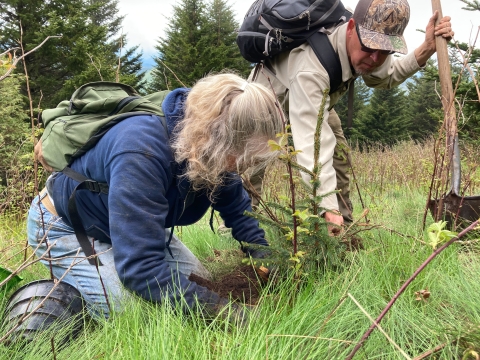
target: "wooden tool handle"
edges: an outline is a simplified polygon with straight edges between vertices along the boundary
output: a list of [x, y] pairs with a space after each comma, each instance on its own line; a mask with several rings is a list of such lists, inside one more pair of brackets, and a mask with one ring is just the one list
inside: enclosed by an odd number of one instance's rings
[[[458, 142], [457, 131], [457, 124], [456, 113], [454, 103], [454, 99], [450, 64], [447, 44], [447, 40], [441, 36], [435, 36], [440, 83], [441, 87], [442, 103], [445, 116], [445, 120], [444, 124], [446, 132], [446, 152], [448, 161], [454, 166], [451, 167], [452, 173], [453, 192], [458, 193], [459, 183], [460, 179], [459, 156], [458, 144], [454, 143]], [[438, 11], [437, 25], [443, 16], [440, 0], [432, 0], [432, 6], [433, 12]]]
[[[442, 101], [445, 112], [447, 112], [452, 105], [453, 97], [453, 90], [451, 78], [451, 72], [448, 51], [447, 43], [446, 39], [440, 36], [436, 36], [436, 49], [438, 62], [439, 74], [441, 84], [442, 96]], [[436, 24], [437, 25], [442, 17], [443, 17], [440, 0], [432, 0], [432, 7], [433, 11], [438, 11], [439, 15], [437, 19]]]

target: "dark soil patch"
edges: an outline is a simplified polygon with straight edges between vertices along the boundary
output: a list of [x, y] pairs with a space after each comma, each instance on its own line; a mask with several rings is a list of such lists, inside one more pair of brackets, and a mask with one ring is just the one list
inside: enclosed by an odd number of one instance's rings
[[364, 250], [363, 239], [356, 235], [349, 235], [344, 241], [346, 245], [347, 251], [355, 251]]
[[205, 287], [217, 293], [222, 297], [226, 298], [230, 298], [234, 301], [242, 302], [246, 304], [255, 305], [260, 298], [261, 288], [263, 281], [259, 279], [253, 267], [247, 265], [236, 268], [230, 273], [222, 277], [217, 281], [210, 281], [194, 274], [190, 275], [189, 280], [194, 282], [201, 286]]

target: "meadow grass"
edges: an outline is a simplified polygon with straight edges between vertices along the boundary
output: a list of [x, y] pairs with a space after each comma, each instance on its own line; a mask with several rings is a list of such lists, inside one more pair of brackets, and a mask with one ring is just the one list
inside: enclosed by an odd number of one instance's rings
[[[422, 149], [412, 150], [415, 144], [411, 143], [391, 149], [382, 149], [366, 154], [355, 151], [353, 161], [370, 222], [359, 235], [363, 240], [364, 249], [347, 253], [342, 267], [324, 272], [306, 274], [300, 279], [288, 276], [265, 288], [262, 299], [252, 312], [248, 324], [243, 327], [233, 326], [220, 318], [205, 319], [197, 313], [182, 315], [172, 309], [168, 304], [156, 305], [137, 299], [132, 300], [121, 313], [117, 313], [109, 320], [87, 323], [80, 336], [63, 348], [58, 345], [55, 349], [55, 359], [305, 359], [344, 359], [372, 323], [351, 298], [356, 300], [375, 319], [400, 287], [432, 252], [422, 223], [427, 195], [422, 179], [428, 179], [427, 169], [419, 166]], [[478, 234], [470, 236], [467, 243], [455, 243], [433, 260], [400, 297], [380, 324], [393, 341], [412, 358], [443, 344], [443, 349], [435, 353], [435, 359], [460, 359], [468, 349], [480, 351], [480, 306], [477, 301], [480, 290], [480, 259], [477, 246]], [[212, 233], [208, 223], [209, 215], [196, 225], [177, 230], [182, 239], [213, 273], [217, 275], [241, 262], [237, 242], [230, 237]], [[12, 269], [22, 262], [25, 239], [24, 224], [4, 216], [0, 221], [1, 258]], [[357, 354], [357, 359], [403, 359], [402, 354], [376, 329]], [[0, 359], [53, 359], [49, 336], [45, 336], [34, 343], [23, 348], [0, 346]], [[48, 271], [39, 263], [22, 272], [23, 282], [48, 277]], [[352, 190], [356, 217], [363, 211], [357, 192]], [[416, 292], [427, 290], [431, 297], [418, 301]], [[221, 250], [222, 258], [215, 257], [214, 250]], [[5, 300], [0, 300], [0, 312], [5, 305]], [[433, 221], [428, 213], [427, 225]]]

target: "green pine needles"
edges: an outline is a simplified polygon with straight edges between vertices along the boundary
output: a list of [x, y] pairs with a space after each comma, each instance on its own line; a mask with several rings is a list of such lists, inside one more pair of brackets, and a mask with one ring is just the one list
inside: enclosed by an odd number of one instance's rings
[[[264, 266], [273, 266], [279, 269], [286, 268], [293, 269], [298, 276], [306, 275], [311, 271], [331, 269], [339, 267], [346, 247], [341, 242], [339, 237], [328, 236], [327, 225], [322, 215], [325, 210], [319, 205], [324, 197], [332, 194], [319, 194], [320, 184], [319, 175], [323, 166], [319, 163], [321, 139], [321, 130], [328, 92], [328, 88], [324, 93], [324, 99], [320, 108], [316, 130], [314, 137], [314, 166], [312, 170], [307, 169], [296, 162], [296, 156], [299, 152], [293, 146], [291, 140], [290, 126], [286, 126], [284, 132], [277, 135], [278, 141], [269, 141], [270, 149], [279, 153], [278, 159], [285, 165], [287, 172], [281, 177], [289, 184], [287, 193], [277, 196], [280, 202], [268, 199], [261, 201], [266, 214], [255, 212], [246, 214], [255, 218], [271, 232], [278, 241], [272, 241], [270, 257], [261, 261]], [[302, 172], [312, 179], [307, 183], [298, 173]]]

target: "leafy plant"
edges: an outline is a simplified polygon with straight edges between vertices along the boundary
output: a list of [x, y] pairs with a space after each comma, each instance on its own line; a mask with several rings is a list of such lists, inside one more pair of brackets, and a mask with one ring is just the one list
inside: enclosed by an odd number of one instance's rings
[[24, 279], [18, 275], [16, 275], [12, 276], [6, 283], [5, 281], [12, 273], [10, 270], [4, 267], [0, 266], [0, 284], [4, 284], [0, 287], [0, 298], [4, 297], [7, 292], [14, 287], [21, 281]]
[[440, 221], [430, 225], [427, 230], [430, 241], [429, 245], [432, 246], [433, 250], [436, 250], [438, 246], [444, 243], [457, 236], [457, 233], [444, 228], [447, 226], [447, 221]]

